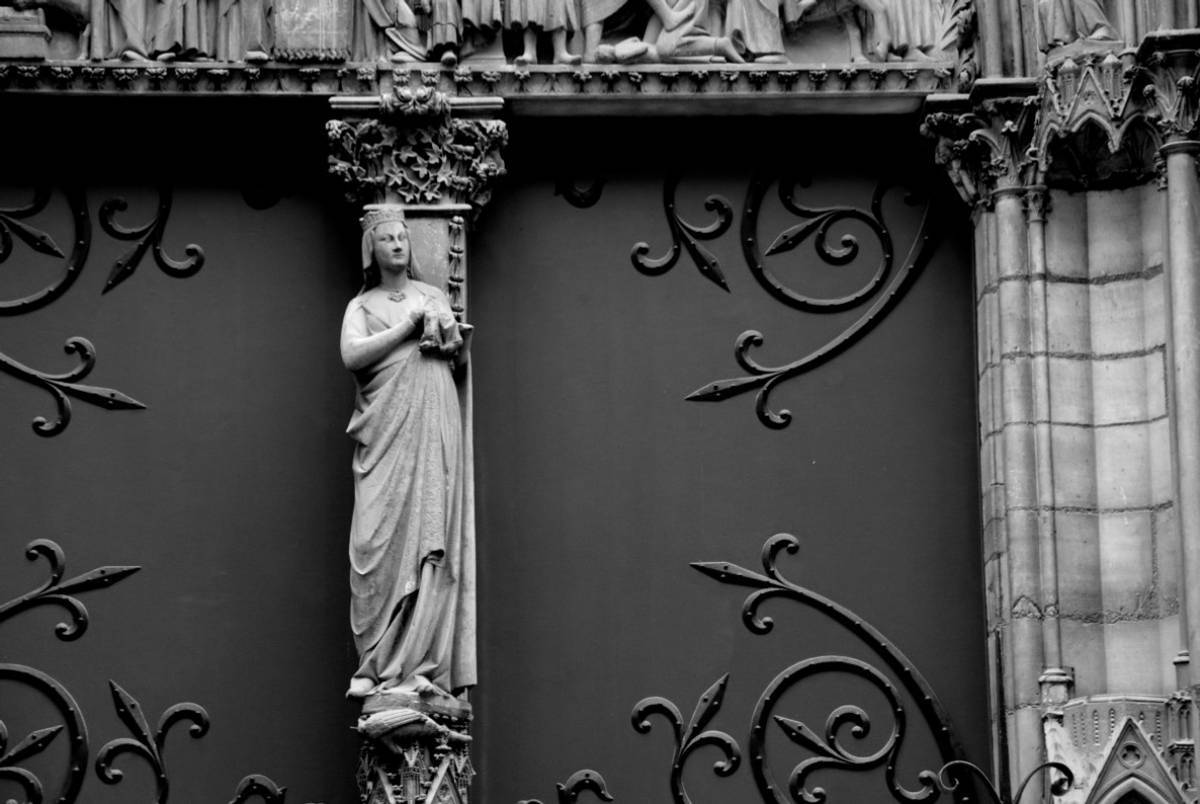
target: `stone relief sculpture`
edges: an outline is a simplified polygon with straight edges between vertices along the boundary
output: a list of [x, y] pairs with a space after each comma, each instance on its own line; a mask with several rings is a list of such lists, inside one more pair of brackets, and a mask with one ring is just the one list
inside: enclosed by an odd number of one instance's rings
[[505, 0], [505, 23], [507, 27], [521, 29], [523, 51], [514, 61], [521, 66], [537, 62], [537, 38], [540, 31], [551, 35], [553, 49], [553, 64], [579, 64], [582, 57], [569, 52], [567, 45], [568, 35], [581, 30], [580, 15], [576, 0]]
[[180, 59], [189, 60], [206, 59], [212, 56], [212, 21], [209, 13], [211, 5], [207, 0], [157, 0], [153, 4], [153, 15], [154, 25], [151, 40], [153, 55], [161, 59]]
[[713, 17], [708, 0], [646, 0], [653, 13], [640, 37], [630, 37], [613, 45], [600, 44], [605, 21], [617, 14], [625, 4], [622, 0], [599, 0], [590, 7], [584, 6], [585, 43], [583, 61], [601, 63], [668, 62], [714, 59], [738, 62], [743, 61], [729, 36], [714, 35], [712, 28]]
[[250, 63], [262, 63], [269, 59], [271, 26], [268, 18], [271, 11], [269, 0], [219, 0], [214, 50], [216, 58], [223, 61], [244, 61]]
[[1047, 50], [1082, 40], [1111, 42], [1119, 40], [1099, 0], [1040, 0], [1039, 9], [1044, 39], [1042, 49]]
[[359, 0], [355, 5], [351, 49], [352, 57], [359, 61], [377, 61], [412, 62], [425, 60], [427, 53], [424, 37], [419, 29], [417, 16], [410, 5], [404, 0], [398, 0], [388, 3], [383, 0]]
[[[64, 8], [69, 14], [54, 13], [54, 20], [80, 19], [85, 32], [66, 34], [52, 50], [61, 55], [71, 48], [92, 60], [210, 60], [255, 63], [270, 61], [437, 62], [449, 67], [468, 57], [476, 64], [504, 62], [501, 31], [511, 32], [508, 54], [519, 67], [537, 63], [539, 42], [548, 38], [551, 62], [558, 65], [741, 62], [771, 63], [947, 59], [952, 49], [950, 0], [505, 0], [251, 0], [65, 0], [0, 0], [16, 9]], [[1040, 0], [1042, 29], [1052, 47], [1081, 38], [1102, 40], [1116, 38], [1097, 0]]]
[[804, 0], [803, 4], [795, 0], [787, 0], [782, 8], [779, 0], [727, 0], [724, 29], [744, 60], [762, 63], [781, 63], [789, 61], [785, 53], [783, 37], [785, 19], [781, 12], [789, 11], [794, 24], [798, 22], [803, 13], [816, 4], [816, 0]]
[[147, 20], [144, 0], [92, 0], [90, 8], [90, 24], [87, 36], [88, 41], [87, 54], [94, 60], [117, 58], [133, 61], [148, 60], [149, 49], [146, 44]]
[[353, 461], [355, 499], [350, 539], [351, 622], [360, 662], [346, 693], [354, 698], [383, 697], [419, 712], [424, 704], [460, 704], [455, 695], [476, 683], [474, 594], [474, 539], [465, 510], [465, 461], [459, 395], [451, 369], [463, 359], [465, 326], [457, 324], [444, 291], [413, 278], [412, 251], [402, 210], [396, 205], [370, 206], [362, 219], [364, 288], [347, 306], [340, 341], [343, 362], [354, 374], [358, 393], [348, 432], [357, 444]]

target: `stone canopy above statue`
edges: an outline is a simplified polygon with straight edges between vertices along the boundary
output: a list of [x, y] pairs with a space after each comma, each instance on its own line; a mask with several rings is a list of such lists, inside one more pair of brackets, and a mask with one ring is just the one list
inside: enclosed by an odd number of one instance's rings
[[954, 62], [965, 4], [954, 0], [0, 0], [0, 59], [143, 63], [154, 62], [216, 62], [257, 65], [269, 62], [370, 64], [436, 63], [479, 67], [600, 64], [839, 64], [875, 62]]

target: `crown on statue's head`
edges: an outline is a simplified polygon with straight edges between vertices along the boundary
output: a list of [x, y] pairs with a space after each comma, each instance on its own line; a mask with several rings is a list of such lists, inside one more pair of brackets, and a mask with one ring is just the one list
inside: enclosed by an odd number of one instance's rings
[[360, 220], [363, 233], [369, 232], [378, 225], [387, 222], [396, 222], [405, 223], [404, 208], [399, 204], [372, 204], [364, 206], [364, 213]]

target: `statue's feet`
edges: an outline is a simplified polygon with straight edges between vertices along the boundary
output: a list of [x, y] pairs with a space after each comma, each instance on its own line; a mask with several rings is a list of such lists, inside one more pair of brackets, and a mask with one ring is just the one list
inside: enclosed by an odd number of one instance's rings
[[1094, 29], [1086, 38], [1092, 41], [1117, 41], [1119, 38], [1116, 33], [1109, 25], [1101, 24]]
[[371, 694], [376, 686], [374, 680], [362, 677], [353, 677], [346, 692], [346, 698], [364, 698]]
[[405, 64], [418, 62], [418, 60], [410, 54], [402, 50], [391, 53], [390, 62], [394, 64]]
[[738, 52], [732, 41], [729, 37], [720, 37], [715, 39], [714, 46], [716, 55], [723, 58], [728, 62], [733, 63], [744, 63], [744, 59]]
[[610, 44], [603, 44], [598, 46], [594, 54], [593, 63], [604, 64], [610, 64], [617, 61], [616, 52], [616, 48]]
[[553, 64], [572, 65], [578, 65], [582, 63], [583, 57], [577, 54], [572, 54], [565, 50], [560, 51], [556, 51], [553, 60]]
[[514, 58], [514, 63], [516, 66], [524, 68], [537, 63], [536, 53], [532, 53], [527, 51]]
[[[441, 56], [439, 61], [445, 69], [454, 69], [459, 64], [459, 55], [451, 50], [446, 50]], [[464, 56], [469, 54], [464, 53]]]
[[752, 60], [757, 64], [781, 64], [788, 63], [788, 60], [786, 56], [782, 54], [771, 53], [754, 56]]
[[149, 63], [151, 60], [141, 53], [132, 49], [126, 49], [120, 53], [121, 60], [131, 62]]
[[[612, 61], [624, 64], [644, 59], [648, 56], [650, 49], [648, 44], [639, 38], [628, 38], [612, 47]], [[607, 46], [601, 46], [601, 51]]]
[[264, 64], [270, 60], [269, 54], [262, 50], [251, 50], [246, 52], [243, 58], [244, 61], [249, 64]]

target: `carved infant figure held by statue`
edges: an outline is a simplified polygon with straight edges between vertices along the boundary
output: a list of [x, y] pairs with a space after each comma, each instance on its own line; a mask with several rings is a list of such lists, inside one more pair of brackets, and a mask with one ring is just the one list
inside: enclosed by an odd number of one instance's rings
[[463, 334], [443, 290], [415, 279], [409, 231], [398, 206], [370, 209], [363, 219], [364, 288], [347, 306], [340, 340], [342, 359], [355, 378], [358, 396], [347, 433], [357, 442], [353, 460], [355, 497], [350, 539], [351, 624], [360, 661], [346, 694], [358, 698], [392, 691], [430, 701], [447, 700], [475, 683], [474, 536], [466, 510], [466, 470], [460, 402], [452, 368], [463, 356]]

